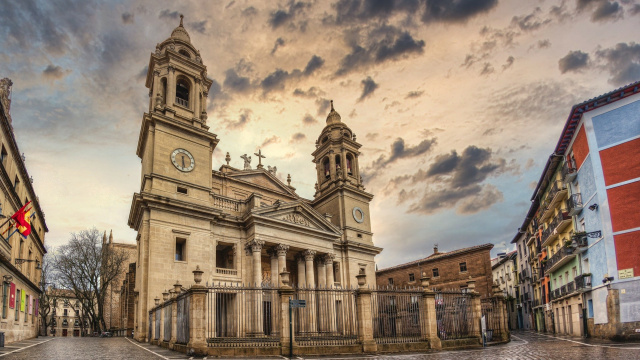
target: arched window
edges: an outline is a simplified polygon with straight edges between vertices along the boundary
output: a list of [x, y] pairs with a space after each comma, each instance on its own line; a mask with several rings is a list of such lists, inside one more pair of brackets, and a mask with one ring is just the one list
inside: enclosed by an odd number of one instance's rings
[[182, 49], [180, 51], [179, 49], [179, 54], [180, 54], [188, 58], [190, 58], [190, 55], [186, 50]]
[[330, 175], [330, 162], [328, 157], [326, 157], [323, 161], [323, 167], [325, 179], [329, 179]]
[[[340, 155], [336, 155], [335, 157], [336, 169], [336, 173], [339, 174], [341, 174], [341, 160]], [[342, 175], [338, 175], [340, 176]]]
[[166, 105], [167, 93], [167, 79], [166, 77], [161, 79], [161, 87], [160, 91], [162, 96], [162, 101], [163, 105]]
[[180, 105], [185, 107], [189, 107], [189, 89], [190, 91], [189, 83], [184, 79], [178, 79], [177, 83], [176, 84], [176, 103]]
[[328, 136], [326, 136], [322, 139], [321, 144], [323, 144], [328, 141]]
[[353, 163], [353, 158], [351, 154], [347, 154], [346, 159], [346, 163], [347, 171], [348, 175], [353, 175], [352, 169]]

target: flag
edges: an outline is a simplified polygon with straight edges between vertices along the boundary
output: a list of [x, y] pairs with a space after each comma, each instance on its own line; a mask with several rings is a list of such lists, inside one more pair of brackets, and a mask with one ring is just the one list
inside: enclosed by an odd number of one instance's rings
[[15, 283], [11, 282], [10, 285], [10, 294], [9, 307], [13, 309], [15, 308], [15, 304], [16, 298], [15, 299], [16, 291], [16, 287]]
[[31, 208], [24, 210], [31, 202], [29, 201], [13, 215], [12, 214], [11, 219], [15, 221], [17, 230], [21, 235], [25, 237], [29, 235], [31, 231]]

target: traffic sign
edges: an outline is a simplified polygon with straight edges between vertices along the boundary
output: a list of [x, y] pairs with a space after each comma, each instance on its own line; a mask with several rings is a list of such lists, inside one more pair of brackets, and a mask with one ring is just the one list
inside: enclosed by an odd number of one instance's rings
[[297, 299], [295, 300], [290, 300], [289, 303], [290, 307], [293, 308], [305, 308], [306, 306], [306, 300], [301, 300]]

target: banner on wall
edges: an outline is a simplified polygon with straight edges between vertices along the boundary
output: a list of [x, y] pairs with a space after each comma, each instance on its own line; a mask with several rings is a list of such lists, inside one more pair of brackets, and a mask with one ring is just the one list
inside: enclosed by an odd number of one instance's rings
[[28, 314], [31, 315], [33, 310], [33, 300], [34, 300], [32, 295], [28, 295]]
[[26, 292], [25, 291], [21, 291], [20, 307], [20, 311], [23, 312], [25, 311], [26, 296]]
[[15, 308], [15, 304], [16, 298], [15, 300], [16, 290], [16, 286], [12, 281], [10, 284], [10, 291], [9, 306], [12, 310], [13, 309]]
[[39, 298], [36, 298], [35, 301], [35, 316], [37, 317], [39, 314]]

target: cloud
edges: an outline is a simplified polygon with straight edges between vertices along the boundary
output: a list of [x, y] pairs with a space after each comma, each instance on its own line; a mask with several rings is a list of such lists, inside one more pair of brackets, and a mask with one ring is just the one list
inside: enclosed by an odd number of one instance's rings
[[296, 2], [292, 0], [289, 3], [288, 9], [281, 9], [273, 11], [271, 13], [268, 21], [272, 28], [275, 29], [285, 24], [291, 20], [293, 20], [295, 16], [301, 12], [306, 8], [311, 6], [311, 3], [300, 2]]
[[226, 128], [230, 130], [242, 130], [251, 120], [252, 111], [249, 109], [245, 108], [240, 110], [240, 113], [237, 121], [226, 120], [222, 122], [226, 124]]
[[295, 143], [300, 142], [306, 139], [306, 135], [300, 132], [293, 134], [289, 143]]
[[426, 0], [426, 10], [422, 17], [423, 23], [434, 22], [463, 23], [469, 19], [479, 14], [487, 12], [493, 8], [498, 4], [498, 0]]
[[549, 19], [541, 19], [538, 15], [542, 12], [540, 8], [536, 7], [532, 13], [524, 15], [518, 16], [514, 16], [512, 19], [511, 24], [516, 27], [525, 32], [538, 30], [539, 29], [553, 20]]
[[577, 12], [579, 13], [591, 11], [591, 20], [594, 22], [603, 22], [613, 20], [617, 20], [621, 18], [624, 10], [617, 1], [601, 0], [577, 0], [576, 7]]
[[379, 135], [378, 133], [367, 133], [365, 136], [366, 139], [371, 142], [376, 141]]
[[363, 90], [358, 102], [362, 101], [373, 94], [373, 93], [379, 86], [379, 84], [375, 83], [375, 82], [370, 76], [365, 79], [361, 81], [361, 86]]
[[50, 64], [44, 69], [42, 73], [45, 78], [51, 80], [55, 80], [60, 79], [64, 77], [69, 73], [72, 71], [70, 70], [66, 70], [62, 68], [59, 66], [55, 66]]
[[303, 118], [302, 121], [304, 125], [310, 125], [314, 124], [318, 122], [314, 117], [307, 113]]
[[422, 96], [424, 93], [424, 91], [410, 91], [405, 97], [405, 99], [413, 98], [417, 98]]
[[206, 26], [208, 22], [207, 20], [201, 20], [203, 21], [199, 21], [191, 22], [187, 25], [189, 29], [202, 34], [205, 34], [206, 30]]
[[277, 38], [271, 51], [271, 55], [274, 55], [278, 48], [283, 46], [285, 45], [285, 41], [283, 38], [279, 37], [280, 38]]
[[121, 18], [123, 23], [126, 24], [133, 24], [134, 22], [134, 15], [133, 13], [125, 12], [126, 13], [122, 13]]
[[280, 143], [281, 141], [280, 137], [273, 135], [273, 136], [268, 138], [264, 140], [260, 146], [260, 148], [263, 148], [271, 144]]
[[609, 82], [614, 85], [619, 86], [627, 84], [636, 81], [640, 78], [640, 44], [633, 42], [628, 43], [619, 43], [612, 47], [598, 50], [595, 54], [599, 62], [602, 63], [602, 67], [610, 74]]
[[503, 193], [494, 186], [490, 184], [486, 184], [480, 193], [462, 200], [456, 210], [457, 214], [473, 214], [483, 210], [487, 209], [497, 202], [502, 202], [504, 199]]
[[235, 69], [228, 69], [225, 73], [225, 79], [223, 83], [224, 89], [230, 91], [238, 93], [245, 93], [251, 89], [251, 83], [249, 78], [240, 76], [238, 74]]
[[495, 72], [495, 71], [493, 67], [490, 62], [485, 62], [483, 68], [480, 73], [481, 76], [485, 76]]
[[389, 61], [395, 61], [406, 58], [411, 55], [420, 54], [424, 53], [425, 42], [422, 40], [416, 40], [407, 32], [393, 26], [384, 25], [370, 31], [364, 44], [357, 42], [351, 42], [351, 49], [350, 53], [343, 57], [339, 67], [335, 74], [339, 76], [344, 75], [357, 70], [365, 69], [373, 65]]
[[281, 69], [277, 69], [266, 77], [260, 82], [260, 86], [265, 94], [272, 91], [280, 91], [285, 89], [285, 83], [291, 79], [294, 79], [311, 76], [316, 71], [323, 66], [324, 60], [320, 57], [314, 54], [305, 67], [304, 71], [297, 69], [295, 69], [290, 72]]
[[169, 19], [176, 20], [179, 18], [180, 14], [178, 11], [172, 11], [168, 9], [165, 9], [160, 12], [158, 16], [161, 19]]
[[317, 116], [325, 116], [328, 114], [330, 107], [330, 101], [329, 99], [321, 98], [317, 98], [315, 102], [318, 107], [317, 114]]
[[[426, 139], [422, 141], [416, 146], [406, 146], [403, 138], [397, 138], [391, 145], [391, 150], [388, 156], [386, 155], [382, 155], [376, 160], [372, 164], [371, 168], [376, 170], [383, 168], [392, 163], [400, 159], [414, 157], [427, 153], [436, 143], [436, 138]], [[370, 178], [375, 177], [370, 174]]]
[[315, 87], [310, 87], [307, 91], [301, 90], [303, 89], [298, 89], [298, 88], [294, 90], [293, 95], [296, 96], [307, 98], [316, 98], [322, 95], [325, 95], [323, 91]]
[[325, 60], [320, 57], [314, 54], [305, 67], [303, 73], [306, 77], [314, 73], [315, 71], [323, 66], [325, 62]]
[[549, 39], [545, 39], [543, 40], [538, 40], [537, 45], [536, 43], [537, 48], [541, 49], [545, 48], [549, 48], [551, 45], [551, 43]]
[[562, 74], [569, 72], [576, 72], [580, 71], [588, 66], [589, 58], [589, 54], [583, 52], [578, 50], [579, 51], [571, 51], [565, 56], [558, 61], [559, 69]]
[[506, 61], [506, 63], [502, 65], [502, 70], [504, 71], [510, 68], [513, 64], [515, 60], [516, 59], [512, 56], [509, 56]]

